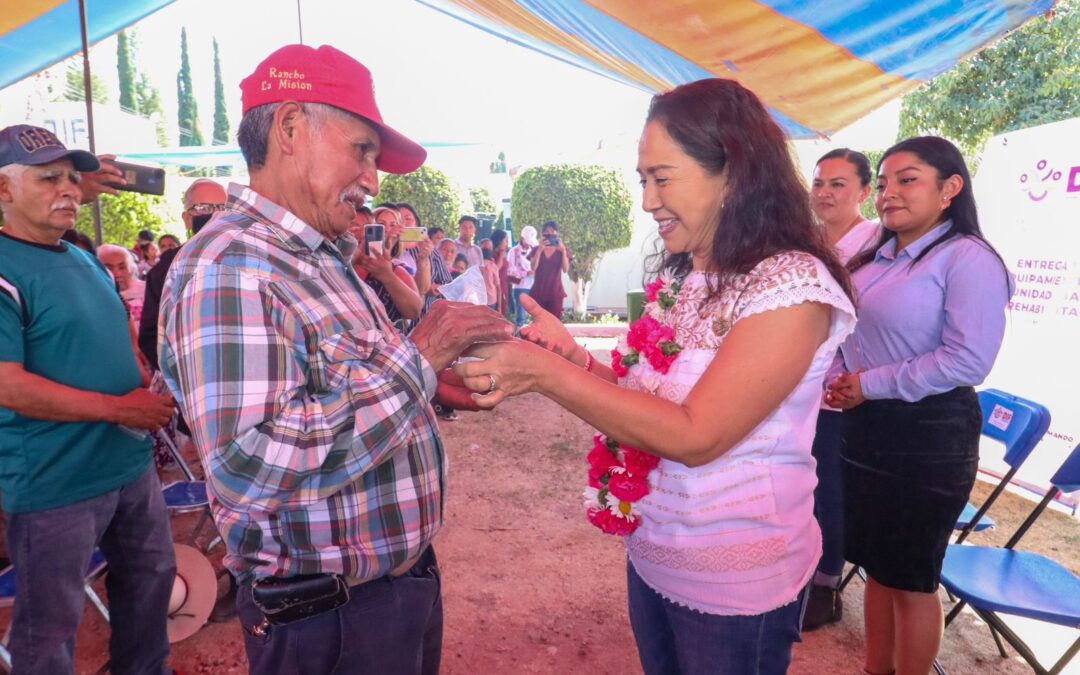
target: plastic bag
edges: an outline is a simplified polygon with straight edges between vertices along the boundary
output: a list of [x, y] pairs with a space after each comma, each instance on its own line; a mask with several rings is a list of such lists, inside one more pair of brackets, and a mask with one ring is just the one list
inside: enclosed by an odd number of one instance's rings
[[486, 285], [483, 275], [479, 266], [475, 266], [470, 268], [451, 282], [440, 286], [439, 291], [443, 298], [451, 301], [464, 302], [476, 305], [488, 305]]

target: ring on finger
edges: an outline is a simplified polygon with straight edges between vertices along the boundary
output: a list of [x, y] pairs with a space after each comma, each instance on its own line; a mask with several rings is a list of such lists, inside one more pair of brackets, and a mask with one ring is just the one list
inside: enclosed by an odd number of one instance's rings
[[489, 374], [489, 387], [486, 393], [490, 394], [495, 392], [497, 388], [497, 383], [496, 378], [494, 374]]

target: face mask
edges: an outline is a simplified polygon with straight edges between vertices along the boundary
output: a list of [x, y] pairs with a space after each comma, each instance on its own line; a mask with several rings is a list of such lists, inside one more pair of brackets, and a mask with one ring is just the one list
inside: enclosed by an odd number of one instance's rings
[[191, 228], [193, 234], [198, 233], [201, 229], [211, 218], [213, 214], [208, 214], [204, 215], [200, 215], [192, 216], [192, 224]]

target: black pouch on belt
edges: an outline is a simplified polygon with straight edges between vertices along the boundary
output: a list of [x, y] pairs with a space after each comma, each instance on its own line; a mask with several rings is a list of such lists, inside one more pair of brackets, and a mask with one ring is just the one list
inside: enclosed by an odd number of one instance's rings
[[253, 584], [252, 593], [254, 603], [262, 612], [269, 623], [273, 625], [282, 625], [309, 618], [336, 609], [349, 601], [348, 585], [341, 575], [319, 574], [281, 578], [271, 577], [259, 580]]

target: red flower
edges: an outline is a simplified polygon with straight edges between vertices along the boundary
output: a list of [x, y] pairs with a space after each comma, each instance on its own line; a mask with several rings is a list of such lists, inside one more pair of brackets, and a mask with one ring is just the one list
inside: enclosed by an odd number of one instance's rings
[[650, 471], [656, 468], [659, 464], [660, 458], [654, 455], [631, 448], [624, 447], [623, 453], [624, 457], [623, 463], [627, 470], [635, 476], [646, 477]]
[[640, 520], [636, 518], [632, 520], [614, 515], [608, 508], [590, 508], [587, 513], [588, 521], [606, 533], [622, 536], [626, 536], [633, 533], [640, 524]]
[[588, 474], [588, 486], [599, 490], [605, 487], [603, 484], [601, 479], [606, 475], [606, 471], [600, 470], [594, 467], [590, 467]]
[[610, 468], [619, 464], [618, 460], [605, 445], [596, 445], [589, 453], [587, 457], [590, 466], [602, 473], [607, 472]]
[[641, 352], [648, 348], [649, 345], [655, 344], [655, 340], [651, 339], [651, 334], [662, 326], [657, 320], [649, 316], [643, 316], [630, 327], [627, 336], [627, 345], [637, 351]]
[[638, 476], [627, 473], [612, 473], [609, 479], [608, 487], [611, 495], [625, 502], [636, 502], [649, 493], [649, 487], [644, 475]]
[[613, 349], [611, 353], [612, 359], [611, 366], [617, 378], [625, 377], [629, 372], [628, 368], [622, 364], [622, 355], [617, 349]]

